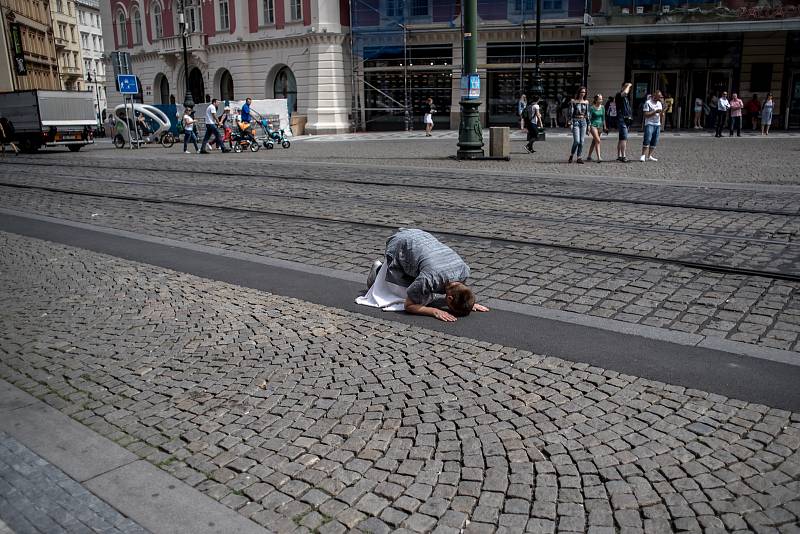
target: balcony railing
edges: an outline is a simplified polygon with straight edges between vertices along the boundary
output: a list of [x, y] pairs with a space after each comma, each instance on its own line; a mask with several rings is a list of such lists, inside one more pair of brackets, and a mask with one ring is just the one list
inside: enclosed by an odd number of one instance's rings
[[[595, 10], [592, 16], [620, 17], [624, 18], [629, 17], [633, 19], [644, 16], [669, 17], [677, 22], [704, 22], [710, 20], [734, 21], [739, 20], [764, 20], [788, 18], [793, 18], [800, 15], [800, 7], [796, 5], [797, 0], [790, 0], [782, 6], [771, 7], [748, 0], [724, 0], [720, 1], [706, 0], [604, 0], [600, 3], [594, 2]], [[629, 23], [636, 23], [632, 21], [625, 21]], [[616, 21], [623, 22], [622, 18]]]
[[[165, 37], [160, 39], [155, 42], [156, 47], [158, 48], [160, 53], [168, 54], [182, 52], [182, 38], [179, 34], [175, 36]], [[201, 50], [205, 49], [205, 33], [191, 33], [186, 38], [188, 51]]]
[[64, 48], [68, 46], [70, 42], [66, 39], [59, 37], [55, 37], [54, 39], [56, 48]]

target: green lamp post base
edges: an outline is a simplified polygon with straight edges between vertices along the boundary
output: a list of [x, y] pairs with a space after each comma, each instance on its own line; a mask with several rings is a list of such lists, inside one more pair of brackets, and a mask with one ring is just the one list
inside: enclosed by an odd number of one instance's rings
[[460, 102], [461, 110], [461, 117], [459, 130], [457, 159], [478, 159], [484, 157], [482, 128], [478, 110], [481, 101], [473, 100], [466, 100], [462, 99]]

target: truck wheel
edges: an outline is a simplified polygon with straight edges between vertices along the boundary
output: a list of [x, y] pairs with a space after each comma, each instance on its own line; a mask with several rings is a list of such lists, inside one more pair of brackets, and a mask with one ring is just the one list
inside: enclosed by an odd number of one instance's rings
[[24, 153], [29, 153], [31, 154], [37, 152], [39, 148], [39, 145], [34, 143], [29, 138], [25, 138], [20, 141], [19, 148]]
[[82, 147], [82, 145], [68, 145], [68, 149], [72, 152], [79, 152]]
[[121, 134], [117, 134], [114, 138], [113, 143], [116, 148], [120, 149], [124, 147], [125, 145], [125, 141], [122, 135]]

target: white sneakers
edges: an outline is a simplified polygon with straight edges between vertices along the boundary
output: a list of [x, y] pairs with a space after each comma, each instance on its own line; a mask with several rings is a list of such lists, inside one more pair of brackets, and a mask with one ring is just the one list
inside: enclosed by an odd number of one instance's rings
[[658, 161], [655, 157], [651, 156], [649, 156], [648, 158], [648, 162], [649, 161], [657, 162]]
[[642, 156], [638, 159], [642, 162], [645, 162], [646, 160], [646, 156], [644, 155], [640, 155]]
[[652, 156], [647, 157], [644, 155], [642, 155], [639, 159], [639, 161], [643, 162], [647, 161], [651, 161], [656, 162], [659, 160]]

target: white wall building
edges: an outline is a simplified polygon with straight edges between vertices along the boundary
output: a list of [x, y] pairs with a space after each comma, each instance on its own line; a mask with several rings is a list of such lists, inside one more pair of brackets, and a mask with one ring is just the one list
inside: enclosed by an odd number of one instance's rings
[[104, 48], [103, 35], [99, 4], [99, 0], [75, 0], [84, 76], [81, 86], [93, 92], [97, 101], [96, 110], [101, 119], [107, 107], [106, 90], [106, 66], [103, 55]]
[[[332, 0], [100, 0], [106, 50], [128, 51], [131, 55], [133, 73], [139, 77], [144, 103], [183, 103], [186, 88], [185, 69], [179, 25], [179, 13], [183, 3], [186, 24], [189, 71], [189, 89], [195, 102], [206, 102], [211, 96], [222, 99], [267, 98], [287, 98], [290, 112], [307, 117], [306, 130], [311, 133], [345, 132], [349, 129], [349, 86], [345, 79], [348, 45], [346, 41], [347, 4]], [[107, 88], [110, 106], [123, 102], [109, 73]]]

